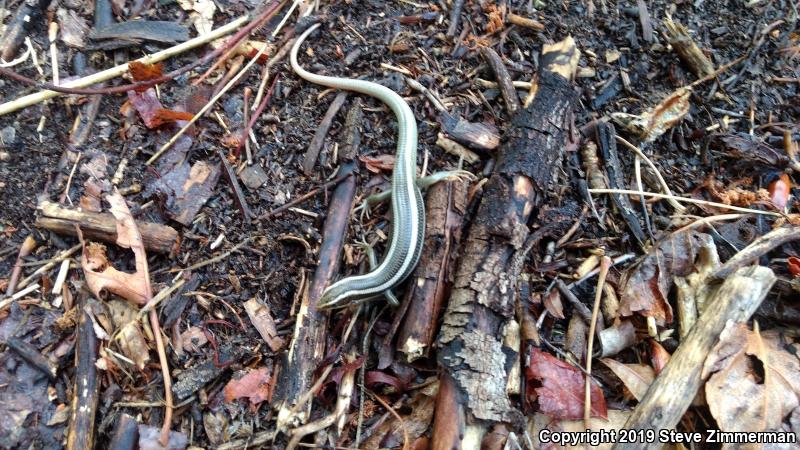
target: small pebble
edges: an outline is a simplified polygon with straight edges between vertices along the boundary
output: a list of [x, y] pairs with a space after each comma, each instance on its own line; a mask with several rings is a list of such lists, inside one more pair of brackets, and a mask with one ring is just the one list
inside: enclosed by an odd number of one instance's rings
[[2, 143], [7, 146], [16, 143], [16, 130], [13, 126], [8, 126], [0, 130], [0, 140], [2, 140]]

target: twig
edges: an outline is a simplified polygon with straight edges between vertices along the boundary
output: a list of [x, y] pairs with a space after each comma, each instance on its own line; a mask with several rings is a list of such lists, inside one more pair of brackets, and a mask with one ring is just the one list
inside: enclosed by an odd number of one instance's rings
[[589, 189], [589, 193], [608, 194], [642, 195], [662, 199], [672, 199], [689, 203], [737, 211], [748, 213], [782, 217], [782, 214], [768, 211], [764, 211], [748, 208], [734, 206], [721, 203], [696, 199], [656, 193], [622, 189]]
[[77, 244], [71, 248], [62, 252], [48, 263], [38, 269], [32, 274], [23, 280], [19, 283], [18, 288], [22, 289], [38, 277], [52, 269], [55, 265], [59, 263], [63, 260], [71, 256], [81, 248], [81, 244]]
[[245, 67], [235, 76], [217, 93], [213, 97], [174, 135], [146, 162], [147, 166], [151, 164], [156, 160], [168, 149], [201, 117], [230, 89], [234, 86], [245, 73], [247, 73], [250, 67], [257, 62], [260, 57], [265, 51], [267, 47], [263, 46], [251, 59]]
[[[116, 87], [97, 89], [79, 89], [120, 76], [128, 71], [128, 63], [122, 64], [109, 69], [56, 86], [46, 83], [40, 83], [6, 69], [0, 68], [0, 74], [46, 90], [18, 98], [0, 105], [0, 116], [41, 102], [63, 94], [105, 94], [126, 92], [130, 90], [147, 87], [167, 81], [204, 63], [222, 52], [215, 51], [193, 63], [156, 79], [144, 81]], [[243, 16], [209, 33], [145, 57], [140, 58], [135, 61], [147, 64], [153, 64], [198, 47], [228, 34], [239, 27], [247, 21], [247, 16]]]
[[606, 277], [613, 261], [607, 256], [603, 256], [601, 260], [599, 276], [595, 296], [588, 336], [587, 352], [586, 357], [586, 370], [584, 406], [584, 422], [586, 429], [591, 429], [591, 385], [592, 357], [594, 337], [599, 312], [600, 300], [601, 300]]
[[[639, 148], [623, 138], [619, 135], [615, 135], [616, 140], [628, 148], [633, 151], [648, 164], [655, 174], [664, 191], [668, 195], [673, 195], [665, 180], [655, 165]], [[677, 201], [671, 198], [667, 200], [677, 212], [683, 212], [687, 209]]]
[[349, 173], [329, 181], [299, 197], [258, 217], [259, 220], [265, 220], [301, 203], [317, 194], [322, 190], [326, 189], [339, 183], [352, 175]]
[[512, 84], [510, 76], [500, 56], [492, 49], [488, 47], [481, 48], [481, 53], [484, 58], [489, 64], [496, 77], [499, 89], [503, 97], [508, 113], [512, 116], [520, 107], [519, 98]]
[[15, 263], [8, 281], [6, 292], [6, 296], [10, 296], [13, 295], [16, 288], [17, 282], [22, 272], [22, 268], [23, 259], [29, 255], [36, 247], [37, 243], [33, 236], [29, 234], [23, 242], [21, 246]]
[[757, 238], [745, 248], [740, 251], [709, 276], [709, 279], [723, 279], [729, 276], [740, 267], [747, 264], [781, 245], [800, 239], [800, 227], [796, 227], [792, 226], [775, 229], [764, 235]]
[[211, 264], [215, 263], [224, 259], [228, 257], [235, 252], [254, 239], [254, 236], [250, 236], [243, 241], [233, 247], [229, 250], [209, 259], [199, 263], [193, 265], [183, 269], [171, 269], [170, 272], [189, 271], [193, 271]]

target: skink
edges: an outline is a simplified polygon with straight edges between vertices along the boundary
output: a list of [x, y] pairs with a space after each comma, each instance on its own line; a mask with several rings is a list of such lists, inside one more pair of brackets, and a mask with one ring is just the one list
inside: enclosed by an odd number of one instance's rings
[[393, 227], [388, 251], [379, 265], [372, 271], [363, 275], [347, 277], [332, 284], [323, 293], [316, 308], [323, 309], [344, 306], [352, 300], [378, 296], [405, 280], [415, 268], [421, 253], [425, 225], [424, 202], [416, 183], [417, 129], [415, 117], [407, 103], [396, 92], [375, 82], [318, 75], [304, 70], [297, 62], [298, 51], [304, 40], [321, 24], [315, 24], [298, 37], [290, 53], [291, 66], [296, 74], [307, 81], [328, 87], [352, 91], [375, 97], [387, 105], [394, 113], [398, 121], [398, 134], [396, 154], [391, 186], [391, 200]]

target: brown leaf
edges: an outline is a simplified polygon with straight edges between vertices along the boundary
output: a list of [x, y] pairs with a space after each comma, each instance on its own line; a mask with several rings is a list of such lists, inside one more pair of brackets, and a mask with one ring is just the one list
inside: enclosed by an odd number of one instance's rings
[[650, 362], [656, 375], [657, 375], [661, 372], [668, 362], [671, 356], [669, 352], [658, 342], [654, 339], [649, 339], [650, 353]]
[[163, 64], [161, 63], [148, 64], [137, 61], [128, 62], [128, 69], [133, 80], [137, 82], [150, 80], [158, 78], [163, 75]]
[[561, 299], [560, 292], [556, 289], [551, 289], [548, 295], [544, 296], [544, 305], [548, 312], [556, 318], [559, 319], [564, 319], [565, 317], [563, 310], [563, 305]]
[[229, 403], [236, 399], [246, 398], [250, 401], [251, 405], [257, 405], [264, 401], [271, 401], [273, 386], [271, 372], [268, 367], [262, 367], [248, 372], [237, 379], [233, 379], [224, 387], [224, 394], [225, 402]]
[[694, 270], [694, 264], [700, 242], [698, 233], [689, 230], [673, 234], [649, 251], [640, 262], [624, 273], [621, 282], [621, 289], [619, 313], [623, 316], [630, 316], [636, 313], [648, 317], [654, 317], [660, 326], [673, 321], [673, 312], [667, 298], [675, 276], [686, 276]]
[[384, 154], [386, 155], [370, 156], [362, 156], [358, 158], [365, 164], [367, 170], [374, 173], [379, 173], [382, 171], [392, 171], [394, 167], [395, 161], [394, 155]]
[[624, 364], [609, 358], [604, 358], [600, 360], [614, 372], [633, 396], [640, 402], [655, 377], [655, 373], [651, 367], [643, 364]]
[[[583, 417], [585, 380], [584, 375], [580, 370], [556, 358], [550, 354], [534, 348], [531, 355], [530, 363], [526, 370], [526, 377], [532, 387], [538, 382], [541, 387], [535, 387], [535, 393], [530, 402], [537, 401], [541, 412], [555, 418], [562, 419], [579, 419]], [[607, 414], [606, 402], [601, 389], [596, 383], [592, 383], [590, 388], [591, 406], [591, 416], [605, 418]]]
[[[403, 414], [401, 416], [410, 441], [416, 439], [426, 433], [434, 417], [435, 396], [438, 389], [438, 385], [433, 385], [428, 388], [413, 392], [413, 396], [401, 411], [410, 411], [409, 413]], [[392, 416], [389, 420], [384, 421], [364, 443], [362, 448], [399, 448], [403, 446], [403, 427], [396, 417]]]
[[784, 420], [800, 403], [800, 360], [786, 349], [778, 332], [769, 331], [759, 334], [748, 329], [746, 325], [729, 323], [723, 331], [718, 342], [704, 363], [703, 378], [711, 374], [705, 386], [706, 399], [710, 410], [721, 430], [759, 432], [779, 429]]
[[132, 274], [120, 271], [113, 267], [108, 261], [104, 245], [93, 243], [85, 245], [81, 261], [89, 288], [97, 297], [102, 297], [104, 292], [110, 292], [138, 305], [144, 305], [152, 297], [146, 255], [141, 235], [123, 197], [118, 192], [105, 197], [111, 206], [110, 211], [116, 220], [117, 238], [117, 244], [122, 247], [131, 249], [134, 254], [136, 268], [136, 272]]

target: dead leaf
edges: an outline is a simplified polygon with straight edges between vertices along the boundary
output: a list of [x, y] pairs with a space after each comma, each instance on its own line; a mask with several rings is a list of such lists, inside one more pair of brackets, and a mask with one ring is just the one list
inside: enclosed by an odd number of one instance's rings
[[689, 100], [692, 89], [681, 88], [671, 94], [651, 109], [644, 112], [639, 115], [635, 115], [624, 113], [612, 113], [610, 117], [644, 142], [652, 142], [682, 120], [689, 111]]
[[200, 35], [206, 34], [212, 31], [213, 27], [213, 18], [217, 8], [215, 2], [212, 0], [178, 0], [178, 4], [186, 11], [191, 11], [190, 16], [193, 24]]
[[565, 317], [563, 310], [563, 305], [561, 299], [560, 292], [556, 289], [551, 289], [549, 293], [544, 298], [544, 305], [548, 312], [556, 318], [559, 319], [564, 319]]
[[219, 164], [212, 165], [205, 161], [199, 161], [190, 165], [189, 161], [183, 159], [167, 170], [161, 172], [161, 176], [156, 178], [147, 185], [144, 195], [147, 199], [153, 197], [160, 202], [168, 217], [186, 226], [190, 225], [196, 215], [205, 203], [213, 194], [221, 172]]
[[[438, 384], [434, 384], [425, 389], [415, 391], [411, 400], [400, 410], [403, 423], [408, 434], [409, 441], [413, 441], [426, 433], [433, 419], [436, 395], [438, 391]], [[375, 431], [373, 435], [363, 443], [363, 448], [399, 448], [403, 446], [403, 428], [397, 418], [392, 415], [390, 419], [383, 422]], [[411, 411], [403, 415], [402, 411]]]
[[637, 400], [641, 401], [650, 385], [653, 381], [655, 377], [655, 373], [651, 367], [643, 364], [624, 364], [609, 358], [604, 358], [600, 360], [614, 372], [633, 396]]
[[771, 201], [776, 208], [781, 211], [784, 210], [788, 202], [788, 199], [791, 193], [792, 184], [788, 174], [780, 174], [780, 177], [768, 185], [768, 190]]
[[721, 334], [720, 340], [704, 363], [702, 377], [710, 376], [704, 388], [710, 411], [722, 431], [758, 432], [776, 430], [780, 428], [783, 421], [800, 403], [800, 360], [786, 349], [777, 331], [769, 331], [759, 334], [752, 331], [744, 324], [729, 323]]
[[201, 347], [205, 345], [208, 341], [207, 337], [201, 328], [196, 326], [192, 326], [180, 334], [181, 346], [186, 351], [195, 353], [199, 352]]
[[[146, 81], [159, 78], [163, 75], [163, 64], [161, 63], [148, 64], [137, 61], [128, 62], [128, 69], [132, 78], [135, 82]], [[148, 88], [143, 89], [145, 92]]]
[[648, 341], [650, 349], [650, 362], [655, 374], [657, 375], [661, 372], [668, 362], [671, 356], [669, 352], [657, 341], [654, 339], [649, 339]]
[[623, 316], [630, 316], [637, 313], [643, 316], [655, 318], [659, 326], [673, 321], [673, 312], [667, 298], [675, 276], [688, 276], [693, 270], [701, 235], [691, 230], [682, 232], [672, 234], [650, 250], [639, 263], [626, 271], [622, 276], [619, 314]]
[[362, 156], [358, 158], [365, 164], [367, 170], [374, 173], [380, 173], [383, 171], [389, 172], [393, 170], [395, 162], [395, 156], [386, 154], [385, 155], [371, 156]]
[[[527, 392], [531, 403], [538, 401], [540, 412], [559, 419], [579, 419], [583, 418], [585, 379], [583, 372], [545, 352], [534, 348], [532, 352], [529, 365], [526, 369], [526, 377], [535, 392]], [[605, 418], [607, 414], [606, 402], [601, 389], [596, 383], [592, 383], [590, 395], [591, 399], [591, 416]]]
[[141, 323], [137, 320], [138, 314], [138, 308], [123, 300], [113, 299], [105, 303], [111, 319], [113, 323], [114, 329], [118, 330], [115, 334], [115, 341], [124, 356], [133, 361], [139, 370], [143, 370], [146, 365], [150, 360], [148, 345], [141, 327]]
[[224, 394], [225, 402], [229, 403], [236, 399], [245, 398], [249, 400], [251, 405], [256, 406], [262, 402], [271, 400], [273, 388], [273, 385], [270, 368], [266, 367], [261, 368], [247, 372], [237, 379], [235, 378], [228, 382], [224, 389]]
[[106, 247], [102, 244], [90, 242], [85, 246], [82, 256], [81, 262], [89, 289], [99, 298], [104, 298], [108, 292], [117, 295], [139, 305], [146, 305], [147, 299], [142, 278], [136, 274], [132, 274], [120, 271], [113, 267], [107, 259]]
[[193, 119], [193, 114], [188, 112], [169, 110], [162, 107], [161, 103], [158, 99], [154, 88], [149, 88], [143, 92], [128, 91], [128, 99], [139, 114], [146, 126], [151, 129], [157, 128], [165, 124], [180, 121], [187, 121]]
[[278, 352], [285, 346], [285, 340], [281, 338], [277, 335], [277, 329], [269, 307], [253, 298], [244, 303], [244, 307], [253, 325], [273, 352]]

